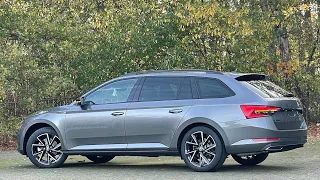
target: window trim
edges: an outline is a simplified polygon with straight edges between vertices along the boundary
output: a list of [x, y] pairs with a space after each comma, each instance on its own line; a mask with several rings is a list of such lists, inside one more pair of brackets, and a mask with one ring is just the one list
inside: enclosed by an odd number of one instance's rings
[[[183, 100], [194, 99], [193, 94], [194, 94], [192, 86], [192, 77], [184, 77], [183, 81], [182, 79], [182, 84], [181, 84], [179, 89], [178, 92], [177, 96], [177, 100]], [[180, 98], [181, 91], [183, 86], [185, 82], [186, 81], [190, 81], [191, 95], [192, 97], [191, 98], [181, 99]]]
[[[198, 99], [217, 99], [232, 97], [236, 95], [236, 93], [228, 86], [222, 81], [220, 79], [211, 77], [195, 77], [195, 83], [198, 94]], [[218, 81], [232, 93], [232, 95], [231, 96], [223, 97], [219, 97], [203, 98], [202, 95], [202, 94], [199, 83], [199, 79], [210, 79]]]
[[200, 99], [200, 97], [199, 90], [198, 90], [196, 77], [192, 76], [191, 79], [191, 84], [192, 88], [191, 86], [193, 93], [193, 99]]
[[122, 102], [107, 103], [99, 104], [91, 104], [94, 105], [101, 105], [114, 104], [118, 104], [132, 102], [134, 93], [137, 91], [137, 87], [139, 83], [140, 85], [141, 78], [137, 77], [131, 77], [127, 78], [119, 79], [104, 83], [90, 91], [86, 94], [83, 96], [81, 96], [85, 99], [91, 94], [104, 87], [110, 84], [121, 81], [126, 80], [133, 79], [137, 79], [137, 80], [134, 85], [130, 92], [128, 97], [127, 100], [128, 101]]
[[[186, 78], [191, 78], [191, 89], [192, 87], [192, 76], [144, 76], [140, 83], [135, 96], [133, 102], [153, 102], [164, 101], [168, 101], [185, 100], [190, 100], [195, 99], [194, 97], [190, 99], [178, 99], [179, 97], [180, 91], [182, 86], [185, 79]], [[139, 98], [140, 98], [143, 86], [145, 83], [146, 78], [182, 78], [182, 80], [179, 86], [178, 94], [177, 95], [176, 99], [166, 100], [161, 100], [145, 101], [140, 101]], [[192, 92], [193, 94], [193, 90], [192, 88]]]

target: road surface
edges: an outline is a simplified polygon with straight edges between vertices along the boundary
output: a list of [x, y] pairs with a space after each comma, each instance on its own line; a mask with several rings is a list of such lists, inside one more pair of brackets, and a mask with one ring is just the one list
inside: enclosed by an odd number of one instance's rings
[[239, 166], [230, 156], [226, 161], [222, 167], [218, 172], [201, 173], [192, 171], [186, 167], [183, 161], [178, 157], [117, 157], [108, 163], [102, 164], [92, 164], [87, 158], [80, 156], [70, 156], [61, 168], [49, 169], [39, 169], [32, 165], [30, 161], [26, 157], [19, 154], [15, 151], [6, 151], [0, 152], [0, 179], [15, 179], [19, 180], [28, 179], [32, 180], [39, 179], [43, 180], [50, 179], [118, 179], [162, 180], [177, 179], [193, 179], [200, 180], [221, 179], [225, 180], [238, 179], [266, 179], [270, 180], [287, 179], [301, 179], [305, 180], [309, 179], [320, 180], [320, 141], [308, 142], [304, 148], [286, 152], [270, 154], [266, 161], [260, 165], [252, 167]]

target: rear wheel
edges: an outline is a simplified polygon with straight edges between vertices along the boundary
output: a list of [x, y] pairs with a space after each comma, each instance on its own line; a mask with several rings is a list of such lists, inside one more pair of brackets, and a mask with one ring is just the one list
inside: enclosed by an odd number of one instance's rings
[[63, 154], [61, 145], [61, 141], [56, 132], [50, 127], [45, 127], [37, 130], [32, 134], [28, 140], [26, 147], [26, 151], [27, 155], [32, 163], [37, 166], [41, 168], [50, 168], [59, 167], [67, 159], [67, 155]]
[[244, 156], [232, 155], [233, 159], [239, 163], [239, 164], [244, 165], [250, 166], [255, 165], [256, 165], [262, 162], [268, 157], [268, 153], [264, 153], [262, 154], [252, 155], [248, 156]]
[[181, 143], [181, 154], [182, 158], [188, 167], [196, 171], [203, 172], [210, 171], [214, 171], [221, 167], [224, 162], [226, 157], [226, 153], [225, 148], [217, 133], [210, 128], [205, 126], [199, 126], [189, 130], [184, 136]]
[[95, 163], [104, 163], [108, 162], [114, 158], [116, 156], [99, 156], [89, 155], [91, 156], [86, 156], [88, 159]]

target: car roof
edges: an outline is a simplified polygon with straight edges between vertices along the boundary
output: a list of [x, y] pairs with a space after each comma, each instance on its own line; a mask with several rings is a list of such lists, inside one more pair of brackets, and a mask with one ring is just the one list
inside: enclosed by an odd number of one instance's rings
[[118, 78], [131, 77], [142, 77], [147, 75], [150, 76], [166, 76], [166, 75], [170, 76], [174, 75], [185, 76], [212, 76], [217, 75], [228, 76], [235, 79], [240, 78], [256, 76], [259, 77], [264, 77], [267, 75], [256, 73], [249, 73], [229, 72], [222, 72], [209, 70], [193, 69], [187, 69], [183, 70], [151, 70], [135, 72], [128, 73]]

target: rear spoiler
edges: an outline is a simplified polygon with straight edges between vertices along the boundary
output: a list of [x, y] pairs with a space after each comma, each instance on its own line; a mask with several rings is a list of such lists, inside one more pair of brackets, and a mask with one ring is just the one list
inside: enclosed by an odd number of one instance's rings
[[244, 81], [259, 80], [266, 80], [268, 76], [267, 76], [263, 74], [251, 73], [225, 73], [225, 75], [228, 75], [239, 81]]

